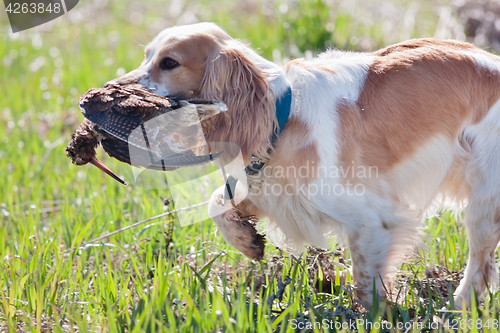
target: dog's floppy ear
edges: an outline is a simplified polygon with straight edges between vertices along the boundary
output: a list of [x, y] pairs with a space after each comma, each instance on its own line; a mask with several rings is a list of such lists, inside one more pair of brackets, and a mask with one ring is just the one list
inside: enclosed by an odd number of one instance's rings
[[272, 98], [266, 78], [266, 73], [253, 62], [245, 53], [245, 46], [237, 41], [230, 41], [209, 56], [207, 60], [204, 76], [200, 91], [203, 99], [222, 101], [228, 105], [228, 111], [225, 116], [216, 117], [207, 136], [207, 140], [213, 142], [229, 142], [237, 144], [241, 149], [244, 159], [248, 161], [252, 155], [263, 158], [267, 157], [267, 152], [270, 146], [270, 138], [276, 122], [274, 98]]

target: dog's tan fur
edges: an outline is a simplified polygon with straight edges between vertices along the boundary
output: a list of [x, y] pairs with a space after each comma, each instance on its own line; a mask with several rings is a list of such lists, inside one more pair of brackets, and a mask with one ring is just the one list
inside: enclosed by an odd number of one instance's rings
[[[283, 68], [264, 59], [242, 43], [233, 39], [214, 24], [202, 24], [170, 28], [159, 34], [146, 49], [146, 58], [139, 68], [119, 79], [115, 83], [139, 82], [165, 95], [180, 94], [226, 102], [230, 111], [204, 124], [208, 142], [229, 142], [239, 146], [246, 164], [254, 156], [267, 162], [264, 172], [248, 179], [247, 189], [241, 181], [236, 187], [234, 201], [221, 201], [224, 186], [214, 193], [208, 210], [228, 242], [251, 258], [260, 255], [250, 237], [238, 237], [242, 227], [233, 220], [235, 216], [255, 215], [268, 218], [267, 237], [279, 244], [328, 246], [324, 236], [335, 231], [350, 248], [357, 295], [364, 304], [371, 304], [374, 279], [377, 292], [385, 296], [383, 284], [390, 289], [395, 267], [418, 241], [418, 227], [427, 210], [448, 202], [465, 209], [466, 225], [470, 240], [470, 255], [464, 278], [455, 294], [457, 303], [470, 304], [472, 286], [480, 297], [488, 287], [496, 289], [498, 282], [495, 254], [500, 235], [500, 59], [467, 43], [429, 39], [412, 40], [366, 54], [329, 51], [310, 61], [299, 59], [291, 61]], [[271, 134], [276, 127], [275, 104], [289, 86], [293, 94], [291, 113], [286, 126], [268, 155]], [[339, 186], [343, 189], [359, 184], [364, 190], [362, 194], [313, 193], [311, 186]], [[179, 61], [179, 66], [171, 70], [162, 70], [159, 65], [167, 57]], [[376, 169], [376, 174], [365, 177], [353, 171], [363, 167]], [[350, 171], [337, 173], [319, 172], [333, 167]], [[284, 193], [263, 193], [276, 186], [284, 188]], [[306, 177], [297, 174], [297, 169], [308, 168]], [[232, 170], [241, 177], [243, 170]]]

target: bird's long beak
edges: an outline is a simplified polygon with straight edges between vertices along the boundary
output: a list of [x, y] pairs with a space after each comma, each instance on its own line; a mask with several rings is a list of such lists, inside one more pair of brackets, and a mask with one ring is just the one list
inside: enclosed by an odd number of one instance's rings
[[98, 168], [102, 171], [110, 176], [120, 183], [126, 186], [128, 184], [122, 180], [114, 173], [108, 168], [99, 160], [95, 157], [91, 157], [93, 158], [89, 162]]

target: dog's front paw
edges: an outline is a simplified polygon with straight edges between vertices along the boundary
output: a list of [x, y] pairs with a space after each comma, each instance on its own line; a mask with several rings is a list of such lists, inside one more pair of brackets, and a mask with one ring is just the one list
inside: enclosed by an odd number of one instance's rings
[[235, 248], [251, 259], [260, 260], [263, 258], [265, 246], [265, 237], [257, 232], [255, 226], [259, 219], [252, 215], [244, 216], [241, 211], [233, 206], [230, 200], [225, 200], [222, 194], [216, 193], [209, 202], [209, 214], [218, 227], [219, 230], [229, 245]]
[[255, 225], [258, 220], [255, 216], [241, 216], [237, 209], [233, 208], [214, 220], [218, 226], [221, 233], [228, 244], [237, 249], [246, 256], [252, 259], [259, 260], [263, 259], [265, 244], [265, 239], [263, 235], [257, 233]]
[[[234, 221], [235, 225], [235, 231], [237, 233], [233, 242], [237, 244], [232, 244], [228, 241], [229, 243], [240, 251], [246, 256], [252, 259], [259, 260], [263, 258], [265, 247], [265, 240], [264, 236], [258, 233], [255, 227], [255, 225], [258, 220], [253, 216], [249, 216], [245, 217], [240, 217]], [[241, 232], [236, 231], [240, 228]]]

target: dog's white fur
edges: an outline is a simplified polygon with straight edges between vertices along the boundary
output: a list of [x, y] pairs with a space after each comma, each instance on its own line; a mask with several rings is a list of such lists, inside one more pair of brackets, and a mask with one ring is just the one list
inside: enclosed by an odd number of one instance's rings
[[[208, 141], [237, 143], [247, 164], [255, 156], [266, 159], [265, 171], [248, 179], [248, 189], [240, 181], [236, 188], [236, 201], [222, 201], [223, 186], [212, 195], [209, 212], [227, 241], [249, 257], [261, 256], [250, 238], [243, 236], [235, 225], [234, 214], [268, 218], [267, 237], [280, 245], [289, 244], [299, 248], [304, 244], [327, 248], [327, 234], [334, 232], [346, 243], [351, 252], [357, 296], [366, 304], [371, 304], [374, 279], [379, 294], [384, 295], [398, 264], [418, 240], [418, 229], [426, 211], [451, 203], [453, 208], [464, 208], [470, 253], [464, 277], [455, 293], [456, 303], [469, 305], [473, 286], [478, 296], [498, 285], [498, 271], [494, 256], [500, 239], [500, 69], [500, 58], [465, 43], [429, 39], [413, 40], [371, 53], [328, 51], [309, 61], [300, 59], [292, 61], [283, 68], [266, 60], [242, 43], [231, 38], [215, 24], [202, 23], [170, 28], [161, 32], [146, 48], [146, 57], [141, 67], [114, 81], [121, 84], [139, 82], [164, 95], [179, 95], [215, 99], [228, 104], [228, 115], [208, 125]], [[270, 137], [276, 120], [274, 104], [290, 84], [294, 94], [289, 121], [269, 156]], [[168, 57], [180, 64], [169, 71], [158, 67]], [[231, 170], [236, 177], [244, 177], [243, 170]], [[360, 176], [363, 167], [366, 176]]]

